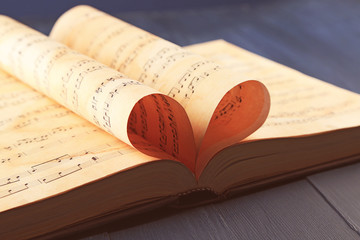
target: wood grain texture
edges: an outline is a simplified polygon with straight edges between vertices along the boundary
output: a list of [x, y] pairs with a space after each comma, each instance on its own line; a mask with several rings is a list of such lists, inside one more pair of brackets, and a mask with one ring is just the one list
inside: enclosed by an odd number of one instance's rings
[[83, 238], [83, 240], [110, 240], [110, 237], [108, 233], [106, 232], [99, 234]]
[[222, 38], [239, 46], [315, 77], [353, 91], [360, 92], [360, 82], [358, 78], [360, 71], [359, 65], [360, 61], [360, 49], [359, 45], [360, 37], [360, 2], [355, 0], [319, 0], [315, 1], [311, 0], [298, 1], [294, 0], [274, 0], [270, 1], [254, 1], [237, 5], [197, 10], [138, 13], [123, 13], [117, 15], [121, 18], [178, 44], [185, 45]]
[[[321, 173], [308, 177], [309, 180], [313, 185], [326, 200], [333, 208], [348, 224], [353, 230], [360, 234], [360, 163], [322, 173]], [[360, 141], [358, 144], [360, 145]]]
[[219, 203], [184, 211], [175, 215], [137, 226], [119, 231], [114, 231], [109, 233], [111, 239], [232, 239], [358, 239], [360, 238], [325, 201], [309, 183], [304, 180], [294, 183], [261, 192]]

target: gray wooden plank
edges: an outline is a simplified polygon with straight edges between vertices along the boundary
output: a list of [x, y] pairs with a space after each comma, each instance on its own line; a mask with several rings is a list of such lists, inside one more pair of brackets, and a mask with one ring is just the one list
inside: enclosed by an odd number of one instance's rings
[[84, 240], [110, 240], [110, 237], [108, 233], [106, 232], [105, 232], [91, 236], [83, 238], [81, 239]]
[[321, 173], [308, 177], [309, 180], [324, 198], [338, 213], [348, 224], [352, 229], [360, 234], [360, 163], [345, 167]]
[[125, 13], [117, 14], [120, 18], [174, 42], [181, 45], [185, 45], [222, 38], [251, 51], [289, 66], [310, 75], [356, 92], [360, 92], [360, 82], [358, 78], [360, 71], [358, 66], [360, 62], [360, 49], [358, 45], [360, 38], [360, 2], [355, 0], [327, 0], [281, 1], [262, 1], [244, 2], [238, 5], [213, 8], [179, 11]]
[[111, 239], [360, 239], [359, 235], [348, 226], [343, 220], [325, 201], [309, 183], [304, 180], [298, 182], [222, 202], [180, 212], [177, 214], [126, 229], [115, 231], [109, 233]]

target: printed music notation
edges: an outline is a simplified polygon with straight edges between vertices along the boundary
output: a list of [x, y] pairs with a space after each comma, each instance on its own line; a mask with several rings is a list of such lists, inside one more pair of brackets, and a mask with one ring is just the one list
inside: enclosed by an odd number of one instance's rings
[[[120, 156], [126, 154], [133, 152], [134, 150], [130, 148], [120, 150], [107, 152], [94, 155], [89, 153], [85, 155], [81, 155], [76, 157], [71, 157], [70, 155], [66, 154], [50, 160], [32, 166], [25, 172], [0, 179], [0, 199], [26, 190], [41, 184], [48, 184], [65, 177], [87, 168], [91, 166]], [[29, 182], [26, 177], [37, 174], [42, 171], [47, 172], [35, 180], [31, 177]], [[63, 161], [67, 161], [73, 163], [64, 165], [64, 167], [59, 170], [59, 165], [63, 164]], [[52, 167], [58, 169], [52, 172], [48, 169]]]
[[162, 77], [161, 75], [168, 69], [175, 66], [178, 62], [184, 58], [192, 55], [191, 53], [183, 50], [177, 46], [168, 46], [170, 47], [165, 47], [158, 51], [154, 56], [149, 58], [143, 66], [142, 69], [141, 74], [138, 80], [154, 87]]
[[241, 95], [241, 91], [244, 87], [242, 85], [238, 85], [234, 90], [236, 91], [237, 89], [237, 93], [234, 98], [230, 95], [226, 95], [219, 104], [213, 115], [212, 119], [218, 123], [216, 124], [222, 124], [224, 125], [231, 121], [233, 114], [236, 114], [236, 112], [240, 107], [241, 109], [241, 104], [243, 100], [243, 98]]
[[[157, 39], [153, 36], [149, 34], [145, 34], [145, 38], [143, 35], [138, 36], [137, 38], [140, 40], [132, 50], [126, 57], [124, 61], [121, 61], [121, 63], [118, 68], [117, 66], [116, 68], [118, 71], [126, 73], [127, 72], [126, 70], [128, 66], [132, 64], [132, 63], [138, 56], [141, 51], [152, 43], [156, 41]], [[129, 44], [124, 45], [127, 46], [129, 46]]]
[[[0, 63], [6, 66], [6, 70], [47, 95], [61, 104], [124, 141], [129, 142], [128, 137], [124, 134], [127, 130], [126, 125], [118, 121], [118, 116], [129, 114], [128, 112], [121, 113], [127, 108], [122, 106], [130, 103], [121, 100], [124, 96], [128, 96], [130, 91], [134, 98], [139, 100], [149, 94], [157, 92], [135, 80], [129, 79], [125, 75], [71, 49], [25, 26], [19, 27], [21, 24], [6, 18], [1, 20], [7, 22], [9, 28], [18, 29], [15, 31], [11, 31], [2, 39], [0, 47], [6, 57], [0, 56]], [[155, 39], [151, 33], [133, 36], [142, 43], [134, 48], [131, 54], [127, 55], [125, 60], [119, 67], [124, 68], [134, 60], [139, 52]], [[127, 27], [120, 29], [110, 28], [105, 38], [100, 41], [92, 41], [93, 46], [89, 46], [89, 51], [94, 47], [98, 48], [104, 46], [102, 41], [110, 41], [115, 37], [120, 36], [122, 31], [127, 31]], [[17, 125], [20, 129], [38, 120], [34, 118], [25, 120]], [[56, 112], [56, 117], [65, 117], [70, 111]], [[85, 16], [96, 20], [97, 14]], [[122, 117], [120, 121], [127, 122], [126, 117]], [[23, 141], [36, 141], [39, 139], [27, 139]], [[27, 101], [24, 95], [20, 100]], [[114, 126], [113, 118], [117, 119]], [[42, 94], [35, 97], [44, 97]], [[120, 130], [117, 126], [123, 126]], [[141, 90], [136, 91], [134, 87]]]
[[[130, 115], [128, 128], [132, 135], [136, 135], [137, 137], [133, 139], [132, 143], [141, 145], [143, 150], [154, 152], [163, 152], [168, 154], [176, 159], [179, 157], [180, 140], [179, 137], [179, 124], [177, 123], [176, 112], [172, 109], [167, 97], [163, 95], [150, 95], [151, 98], [146, 100], [140, 100], [131, 115]], [[148, 113], [147, 106], [149, 103], [153, 103], [153, 109]], [[156, 118], [156, 122], [150, 120]]]
[[[3, 105], [2, 111], [10, 113], [0, 115], [0, 126], [6, 129], [1, 133], [0, 150], [0, 170], [2, 178], [0, 178], [0, 198], [2, 198], [23, 192], [36, 186], [42, 184], [48, 184], [77, 172], [95, 164], [111, 159], [118, 158], [126, 154], [132, 153], [137, 150], [123, 144], [119, 145], [119, 141], [109, 136], [105, 138], [99, 129], [95, 128], [85, 121], [77, 117], [70, 111], [58, 104], [50, 100], [43, 95], [24, 85], [14, 78], [5, 73], [0, 71], [0, 83], [3, 87], [0, 91], [0, 98]], [[49, 151], [49, 149], [56, 149], [68, 142], [75, 141], [81, 141], [90, 137], [95, 140], [80, 144], [75, 148], [70, 148], [64, 153], [57, 151], [59, 155], [47, 160], [42, 160], [41, 150]], [[4, 137], [10, 125], [11, 137]], [[131, 82], [124, 82], [122, 86], [132, 84]], [[99, 136], [101, 141], [95, 141]]]
[[207, 81], [210, 76], [214, 72], [218, 71], [220, 69], [219, 65], [218, 65], [213, 62], [207, 60], [203, 60], [198, 62], [191, 65], [191, 66], [184, 74], [171, 89], [168, 93], [168, 95], [176, 99], [179, 99], [183, 106], [186, 106], [187, 103], [191, 98], [195, 91], [196, 86], [203, 81]]
[[[80, 24], [72, 29], [66, 29], [69, 35], [58, 35], [67, 45], [83, 53], [91, 56], [103, 63], [125, 74], [174, 98], [178, 101], [185, 107], [194, 94], [196, 95], [196, 89], [200, 82], [206, 82], [210, 84], [213, 81], [219, 81], [219, 79], [212, 78], [213, 73], [220, 69], [219, 65], [163, 39], [120, 20], [111, 17], [103, 13], [89, 9], [88, 11], [83, 11], [76, 16], [76, 22], [84, 23], [90, 21], [98, 27], [90, 30], [89, 25]], [[82, 35], [87, 35], [87, 38], [80, 42], [72, 38], [76, 35]]]
[[[318, 82], [308, 82], [303, 80], [308, 76], [299, 77], [299, 73], [294, 74], [294, 70], [281, 68], [279, 71], [279, 65], [262, 60], [255, 61], [253, 57], [248, 57], [242, 61], [245, 61], [242, 67], [238, 59], [230, 55], [224, 53], [220, 55], [211, 57], [214, 60], [220, 60], [224, 67], [240, 74], [258, 79], [266, 84], [271, 94], [272, 100], [271, 102], [274, 107], [272, 107], [268, 117], [262, 128], [266, 128], [288, 126], [294, 126], [294, 130], [301, 126], [305, 126], [326, 119], [330, 119], [340, 115], [351, 114], [351, 112], [356, 112], [359, 108], [356, 106], [350, 107], [355, 102], [347, 98], [335, 102], [330, 105], [324, 104], [328, 101], [326, 99], [330, 102], [333, 95], [332, 89], [321, 85], [321, 91], [315, 84]], [[262, 69], [261, 73], [258, 69]], [[300, 132], [302, 135], [304, 132]]]
[[[123, 75], [115, 75], [115, 76], [105, 79], [96, 90], [92, 97], [91, 106], [92, 113], [92, 117], [93, 121], [106, 130], [110, 133], [112, 133], [112, 127], [111, 123], [110, 108], [113, 104], [117, 104], [114, 101], [116, 95], [120, 94], [121, 90], [126, 87], [132, 85], [138, 85], [142, 84], [133, 80], [122, 81], [120, 84], [114, 81], [118, 79], [118, 77]], [[101, 115], [98, 114], [101, 113]]]
[[[174, 116], [174, 113], [170, 107], [170, 105], [167, 100], [163, 97], [165, 96], [160, 96], [160, 100], [154, 96], [153, 95], [153, 99], [156, 105], [158, 114], [159, 121], [158, 124], [160, 136], [159, 139], [159, 146], [164, 152], [169, 143], [172, 147], [171, 155], [176, 158], [179, 156], [179, 142], [178, 131], [179, 131], [177, 123]], [[165, 126], [169, 126], [170, 128], [169, 130], [165, 130]], [[171, 134], [167, 133], [170, 132]]]
[[[87, 55], [94, 59], [98, 58], [101, 53], [102, 48], [108, 45], [110, 41], [112, 41], [118, 37], [121, 37], [124, 33], [125, 29], [126, 31], [127, 25], [122, 28], [120, 28], [120, 29], [113, 25], [110, 25], [103, 29], [103, 34], [100, 39], [98, 38], [93, 38], [87, 47], [85, 51]], [[116, 52], [118, 53], [116, 54], [121, 54], [123, 48], [119, 48]], [[93, 51], [95, 50], [99, 50], [101, 51]]]
[[[133, 145], [137, 141], [131, 141], [128, 135], [128, 123], [131, 107], [145, 97], [159, 94], [159, 98], [147, 99], [145, 105], [139, 104], [141, 110], [130, 117], [139, 116], [141, 120], [135, 129], [141, 139], [137, 139], [142, 144], [135, 147], [151, 150], [148, 155], [157, 155], [170, 154], [172, 159], [178, 157], [180, 150], [179, 138], [184, 135], [179, 134], [179, 123], [176, 122], [178, 117], [187, 120], [185, 113], [178, 103], [172, 101], [168, 102], [167, 97], [135, 80], [129, 79], [125, 75], [74, 51], [57, 42], [47, 38], [39, 33], [24, 26], [6, 37], [0, 46], [0, 51], [4, 51], [10, 58], [0, 58], [0, 62], [7, 66], [6, 70], [20, 78], [33, 87], [44, 92], [48, 96], [71, 110], [59, 108], [50, 115], [50, 110], [46, 110], [46, 116], [31, 115], [24, 118], [13, 116], [20, 132], [29, 129], [35, 129], [43, 124], [43, 117], [50, 121], [60, 118], [67, 119], [66, 123], [61, 126], [74, 128], [64, 129], [58, 126], [51, 128], [36, 135], [33, 130], [28, 132], [21, 138], [13, 139], [0, 150], [7, 153], [0, 163], [8, 169], [17, 162], [15, 156], [24, 161], [24, 165], [30, 164], [30, 160], [39, 156], [39, 151], [45, 150], [51, 153], [52, 157], [47, 164], [42, 166], [57, 166], [53, 163], [68, 162], [65, 158], [71, 160], [75, 158], [68, 152], [71, 157], [61, 155], [61, 157], [53, 156], [57, 145], [65, 146], [74, 139], [85, 139], [87, 135], [95, 134], [97, 130], [89, 128], [87, 124], [69, 124], [74, 117], [70, 110], [82, 116], [123, 141]], [[127, 44], [123, 51], [128, 51], [119, 67], [125, 70], [136, 60], [141, 52], [158, 39], [154, 36], [146, 33], [131, 36], [141, 44]], [[128, 31], [126, 26], [122, 30], [109, 28], [108, 35], [102, 40], [109, 41], [121, 35], [121, 31]], [[58, 178], [71, 175], [85, 166], [74, 166], [74, 170], [64, 171], [57, 175]], [[171, 63], [177, 61], [178, 57], [185, 58], [187, 54], [171, 54], [167, 60]], [[144, 113], [146, 109], [155, 109], [158, 118], [149, 117]], [[89, 51], [93, 47], [100, 48], [105, 47], [102, 41], [92, 41]], [[158, 126], [160, 137], [148, 131], [156, 131]], [[38, 170], [32, 166], [31, 174], [38, 174]], [[4, 119], [3, 124], [11, 123], [13, 121]], [[178, 121], [190, 128], [186, 121]], [[4, 180], [3, 184], [9, 184], [13, 182]], [[8, 24], [16, 26], [20, 24], [14, 22]], [[7, 152], [6, 148], [12, 148], [11, 153]], [[39, 99], [35, 99], [38, 106]], [[97, 142], [92, 139], [88, 141]], [[176, 107], [176, 111], [171, 110]]]

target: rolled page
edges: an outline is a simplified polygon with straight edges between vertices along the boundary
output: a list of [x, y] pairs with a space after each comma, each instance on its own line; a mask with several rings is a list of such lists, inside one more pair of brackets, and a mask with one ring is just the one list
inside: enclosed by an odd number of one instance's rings
[[9, 73], [15, 76], [34, 88], [60, 103], [118, 138], [124, 142], [133, 146], [140, 151], [149, 155], [162, 158], [180, 160], [190, 168], [194, 169], [195, 158], [196, 154], [192, 130], [187, 116], [182, 106], [173, 99], [137, 81], [133, 80], [118, 72], [53, 40], [34, 30], [6, 16], [0, 16], [0, 67]]
[[270, 98], [267, 90], [263, 84], [257, 81], [245, 81], [242, 76], [223, 69], [217, 64], [199, 55], [190, 52], [172, 43], [88, 6], [77, 6], [65, 13], [56, 23], [50, 35], [53, 38], [107, 65], [124, 73], [130, 77], [150, 86], [180, 102], [187, 112], [192, 125], [198, 154], [196, 172], [198, 176], [212, 156], [225, 147], [231, 145], [248, 136], [261, 126], [266, 119], [270, 106]]

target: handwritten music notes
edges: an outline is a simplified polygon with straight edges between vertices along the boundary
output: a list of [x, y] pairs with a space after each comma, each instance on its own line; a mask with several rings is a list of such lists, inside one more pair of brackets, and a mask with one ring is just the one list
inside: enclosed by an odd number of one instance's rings
[[297, 71], [259, 56], [221, 40], [191, 46], [187, 49], [208, 57], [229, 69], [237, 72], [237, 74], [262, 81], [268, 88], [271, 95], [272, 106], [268, 117], [265, 123], [261, 128], [246, 139], [250, 141], [269, 138], [275, 138], [301, 136], [344, 128], [354, 127], [359, 125], [360, 113], [360, 98], [359, 94], [348, 91], [305, 75]]
[[198, 154], [196, 165], [196, 175], [199, 175], [212, 156], [224, 147], [231, 145], [246, 137], [260, 127], [266, 119], [270, 105], [269, 95], [264, 85], [257, 81], [244, 81], [249, 79], [223, 68], [213, 61], [188, 51], [176, 45], [88, 6], [77, 6], [67, 12], [59, 18], [49, 36], [109, 66], [122, 72], [128, 76], [154, 88], [178, 101], [185, 109], [192, 124], [196, 146]]

